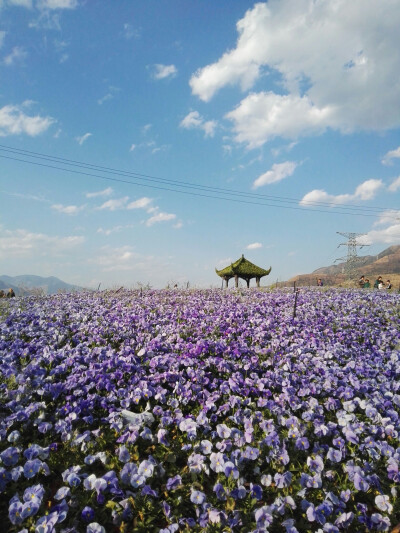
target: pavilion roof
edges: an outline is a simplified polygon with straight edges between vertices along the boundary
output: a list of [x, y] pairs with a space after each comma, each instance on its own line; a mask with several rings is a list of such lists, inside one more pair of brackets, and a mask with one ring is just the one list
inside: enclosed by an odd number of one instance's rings
[[224, 279], [228, 279], [233, 277], [236, 275], [242, 278], [247, 279], [256, 278], [256, 277], [260, 278], [269, 274], [271, 270], [271, 267], [267, 270], [257, 266], [248, 260], [242, 254], [242, 257], [230, 265], [220, 270], [215, 269], [217, 274]]

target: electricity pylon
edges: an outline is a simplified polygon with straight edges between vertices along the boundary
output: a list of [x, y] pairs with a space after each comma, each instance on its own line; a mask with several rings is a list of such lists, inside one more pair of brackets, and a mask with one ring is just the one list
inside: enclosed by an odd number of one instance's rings
[[357, 247], [362, 248], [369, 245], [364, 244], [360, 244], [357, 242], [357, 238], [365, 235], [366, 234], [350, 233], [346, 233], [336, 232], [339, 234], [347, 238], [348, 240], [347, 242], [339, 244], [338, 247], [343, 246], [348, 246], [347, 257], [338, 258], [334, 261], [346, 261], [345, 268], [346, 278], [351, 281], [355, 276], [355, 270], [357, 267], [359, 260], [357, 253]]

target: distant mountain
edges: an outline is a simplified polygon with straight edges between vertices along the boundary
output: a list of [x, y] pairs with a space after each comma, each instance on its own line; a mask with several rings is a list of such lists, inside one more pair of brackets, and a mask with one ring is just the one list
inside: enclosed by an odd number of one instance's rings
[[26, 275], [14, 276], [2, 275], [0, 278], [0, 289], [7, 290], [12, 287], [16, 295], [20, 295], [31, 292], [35, 290], [41, 290], [46, 294], [53, 294], [62, 291], [70, 292], [83, 290], [81, 287], [67, 283], [53, 276], [49, 277], [44, 277], [33, 275]]
[[[400, 245], [394, 245], [384, 250], [376, 256], [359, 256], [356, 270], [356, 274], [359, 278], [362, 274], [367, 278], [369, 278], [372, 285], [377, 276], [381, 275], [385, 280], [390, 279], [394, 288], [398, 288], [400, 283]], [[301, 274], [290, 279], [289, 283], [297, 282], [301, 285], [316, 285], [316, 280], [319, 278], [323, 279], [326, 285], [339, 285], [345, 282], [346, 278], [345, 273], [346, 262], [338, 264], [319, 268], [310, 274]]]

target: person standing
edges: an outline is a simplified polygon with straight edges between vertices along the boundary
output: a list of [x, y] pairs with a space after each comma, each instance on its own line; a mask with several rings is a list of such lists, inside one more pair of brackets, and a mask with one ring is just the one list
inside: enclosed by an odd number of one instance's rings
[[366, 279], [364, 284], [363, 287], [364, 288], [369, 288], [371, 287], [369, 279]]
[[383, 280], [381, 276], [377, 276], [379, 277], [375, 280], [374, 284], [374, 288], [377, 289], [378, 289], [380, 284], [383, 284]]
[[362, 275], [359, 280], [358, 283], [358, 284], [360, 288], [364, 288], [365, 286], [365, 277], [366, 276]]

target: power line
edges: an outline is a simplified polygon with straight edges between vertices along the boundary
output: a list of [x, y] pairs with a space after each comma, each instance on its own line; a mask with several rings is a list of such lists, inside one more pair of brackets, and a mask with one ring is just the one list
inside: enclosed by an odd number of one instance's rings
[[[120, 170], [82, 162], [0, 145], [0, 151], [7, 152], [19, 157], [8, 156], [0, 154], [1, 158], [43, 167], [87, 176], [132, 185], [138, 185], [154, 189], [170, 191], [188, 195], [270, 207], [278, 207], [287, 209], [338, 214], [344, 214], [374, 217], [381, 212], [389, 208], [371, 207], [364, 207], [355, 205], [347, 206], [339, 206], [333, 203], [317, 202], [307, 202], [307, 205], [316, 206], [333, 206], [341, 211], [335, 211], [331, 209], [310, 209], [306, 207], [295, 207], [291, 205], [280, 205], [298, 203], [298, 199], [250, 193], [216, 187], [205, 186], [188, 182], [167, 179], [134, 172]], [[82, 170], [89, 170], [99, 172], [103, 174], [111, 174], [131, 178], [135, 181], [86, 172]], [[34, 161], [20, 158], [26, 157], [40, 161]], [[57, 165], [71, 166], [76, 168], [65, 168]], [[265, 203], [263, 199], [274, 203]], [[53, 166], [47, 163], [55, 163]], [[249, 201], [251, 200], [262, 200], [260, 201]], [[371, 214], [375, 209], [375, 213]]]

